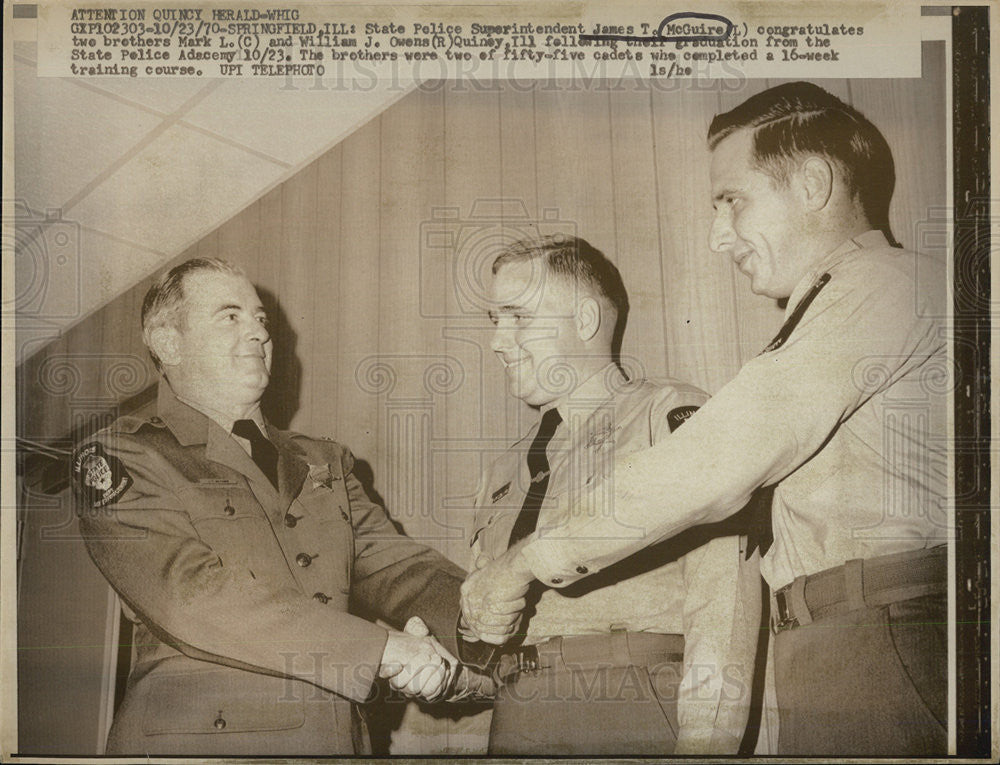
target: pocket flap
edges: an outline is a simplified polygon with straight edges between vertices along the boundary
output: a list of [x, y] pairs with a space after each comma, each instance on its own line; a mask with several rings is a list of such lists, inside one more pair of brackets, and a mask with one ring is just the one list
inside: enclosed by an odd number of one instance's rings
[[304, 701], [295, 692], [299, 683], [289, 679], [258, 674], [246, 671], [221, 669], [158, 675], [150, 679], [143, 723], [143, 732], [148, 735], [172, 733], [206, 733], [221, 734], [254, 731], [286, 730], [301, 727], [305, 721]]

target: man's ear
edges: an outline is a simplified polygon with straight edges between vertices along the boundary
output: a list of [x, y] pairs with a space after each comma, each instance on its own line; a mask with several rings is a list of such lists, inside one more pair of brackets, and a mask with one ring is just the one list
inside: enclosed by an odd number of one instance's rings
[[577, 302], [576, 323], [578, 335], [581, 341], [586, 342], [593, 338], [599, 330], [602, 318], [600, 303], [592, 297], [586, 295]]
[[175, 366], [181, 362], [179, 330], [169, 326], [160, 326], [151, 331], [149, 337], [150, 348], [165, 367]]
[[817, 156], [811, 156], [804, 161], [800, 167], [799, 174], [804, 203], [807, 209], [814, 212], [822, 209], [828, 204], [833, 190], [834, 176], [833, 167], [827, 159]]

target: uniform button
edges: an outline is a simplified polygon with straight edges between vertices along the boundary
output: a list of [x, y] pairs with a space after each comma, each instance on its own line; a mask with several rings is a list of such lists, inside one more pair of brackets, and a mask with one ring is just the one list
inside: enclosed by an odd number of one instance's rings
[[150, 423], [154, 424], [158, 424], [162, 423], [162, 419], [160, 417], [156, 416], [152, 416], [149, 420]]
[[213, 724], [216, 729], [221, 730], [225, 729], [227, 724], [224, 718], [220, 716], [215, 720]]
[[284, 516], [284, 525], [289, 528], [294, 528], [297, 524], [297, 517], [289, 513]]
[[235, 509], [228, 501], [224, 508], [224, 512], [227, 516], [231, 516], [235, 514]]
[[309, 566], [312, 561], [312, 556], [304, 553], [300, 553], [295, 558], [297, 565], [304, 568]]
[[586, 566], [582, 565], [578, 565], [576, 568], [576, 572], [579, 574], [586, 574], [588, 573], [588, 569]]
[[552, 584], [561, 584], [563, 581], [563, 579], [558, 577], [554, 577], [550, 580]]
[[314, 593], [313, 598], [319, 602], [324, 604], [329, 603], [330, 597], [325, 594], [321, 592], [316, 592], [318, 593]]

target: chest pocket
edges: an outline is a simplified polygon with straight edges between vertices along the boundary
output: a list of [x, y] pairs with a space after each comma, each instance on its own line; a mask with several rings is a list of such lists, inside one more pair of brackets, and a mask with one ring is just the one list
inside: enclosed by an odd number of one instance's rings
[[[478, 541], [482, 555], [489, 559], [495, 559], [507, 551], [511, 531], [520, 510], [520, 503], [516, 506], [494, 507], [477, 519], [476, 528], [469, 545], [473, 545]], [[475, 565], [479, 567], [478, 560]]]
[[277, 566], [275, 558], [280, 555], [280, 549], [264, 510], [248, 487], [236, 481], [217, 480], [194, 483], [182, 489], [178, 493], [201, 540], [214, 550], [226, 568], [245, 569], [252, 578], [270, 575], [280, 577], [285, 570], [284, 562]]

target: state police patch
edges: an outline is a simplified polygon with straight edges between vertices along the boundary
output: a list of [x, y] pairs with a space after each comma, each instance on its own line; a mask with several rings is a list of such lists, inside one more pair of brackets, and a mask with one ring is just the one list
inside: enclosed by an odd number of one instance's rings
[[99, 442], [91, 442], [82, 446], [74, 453], [72, 464], [74, 487], [85, 502], [94, 508], [103, 507], [115, 501], [132, 485], [133, 481], [121, 461], [112, 455], [107, 455]]
[[699, 407], [697, 406], [683, 406], [672, 409], [667, 415], [668, 425], [671, 433], [684, 423]]

